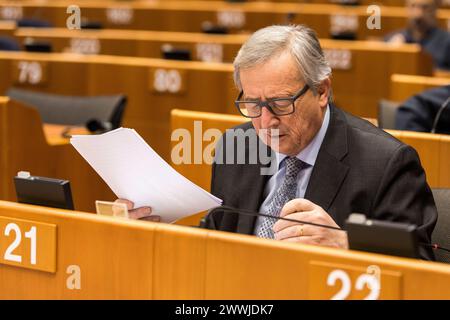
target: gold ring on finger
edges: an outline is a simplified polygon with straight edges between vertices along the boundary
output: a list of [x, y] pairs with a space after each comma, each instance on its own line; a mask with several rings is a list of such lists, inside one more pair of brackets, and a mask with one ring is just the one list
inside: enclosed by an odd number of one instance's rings
[[303, 235], [303, 225], [300, 225], [299, 228], [299, 236], [302, 237]]

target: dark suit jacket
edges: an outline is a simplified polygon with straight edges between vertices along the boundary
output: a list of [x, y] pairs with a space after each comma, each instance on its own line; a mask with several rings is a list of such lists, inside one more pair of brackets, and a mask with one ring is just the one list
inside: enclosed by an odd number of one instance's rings
[[[450, 70], [450, 33], [445, 30], [438, 28], [432, 28], [427, 34], [423, 40], [418, 43], [422, 48], [432, 56], [435, 67], [441, 69], [446, 70]], [[406, 43], [416, 43], [412, 36], [411, 31], [407, 29], [396, 31], [390, 34], [385, 37], [385, 41], [389, 41], [391, 38], [400, 33], [405, 37]]]
[[[415, 150], [364, 120], [353, 116], [333, 106], [330, 106], [331, 115], [328, 129], [321, 147], [304, 197], [322, 207], [335, 221], [339, 226], [344, 227], [345, 219], [352, 213], [364, 213], [368, 218], [411, 223], [418, 225], [419, 242], [431, 243], [431, 234], [437, 220], [437, 212], [432, 194], [425, 178], [425, 174]], [[266, 183], [270, 177], [260, 175], [261, 164], [215, 164], [213, 165], [212, 184], [212, 193], [223, 200], [224, 205], [257, 212], [263, 201], [263, 191]], [[252, 235], [256, 218], [251, 216], [225, 215], [218, 217], [219, 229]], [[421, 248], [421, 255], [427, 259], [435, 259], [431, 250]], [[247, 130], [253, 128], [250, 122], [235, 128]], [[222, 142], [224, 146], [232, 142], [223, 135]], [[223, 156], [220, 142], [216, 160]], [[246, 152], [251, 153], [254, 146], [246, 144]]]
[[[396, 114], [396, 120], [395, 125], [396, 129], [413, 131], [430, 132], [433, 126], [434, 120], [439, 110], [450, 95], [450, 85], [447, 85], [427, 90], [410, 98], [399, 107]], [[436, 130], [437, 133], [450, 134], [450, 106], [448, 106], [441, 114]]]

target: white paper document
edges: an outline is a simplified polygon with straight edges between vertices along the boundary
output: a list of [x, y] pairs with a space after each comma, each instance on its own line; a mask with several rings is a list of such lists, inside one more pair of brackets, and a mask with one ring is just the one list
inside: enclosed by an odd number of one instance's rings
[[221, 205], [222, 201], [209, 193], [181, 175], [162, 159], [143, 139], [134, 129], [121, 128], [99, 135], [76, 135], [71, 138], [71, 143], [82, 156], [104, 180], [118, 198], [127, 199], [135, 203], [135, 207], [152, 206], [152, 214], [160, 215], [163, 222], [172, 222], [186, 216], [194, 214]]

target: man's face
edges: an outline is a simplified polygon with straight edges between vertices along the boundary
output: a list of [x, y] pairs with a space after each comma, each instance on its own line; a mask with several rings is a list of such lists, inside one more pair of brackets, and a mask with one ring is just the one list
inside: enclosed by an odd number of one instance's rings
[[408, 0], [407, 3], [408, 16], [410, 27], [422, 32], [427, 30], [432, 27], [436, 25], [436, 4], [434, 0]]
[[[297, 99], [295, 103], [295, 112], [289, 115], [279, 116], [272, 114], [267, 108], [263, 108], [261, 116], [252, 120], [253, 125], [260, 137], [270, 146], [270, 139], [279, 139], [279, 147], [276, 151], [287, 155], [294, 156], [304, 149], [314, 137], [320, 128], [322, 123], [328, 101], [330, 81], [326, 80], [316, 96], [310, 88], [304, 95]], [[305, 85], [304, 81], [299, 79], [298, 68], [294, 60], [289, 53], [283, 53], [260, 65], [240, 71], [240, 78], [244, 94], [241, 100], [263, 100], [275, 98], [284, 98], [293, 96]], [[279, 135], [270, 131], [274, 129], [279, 129]]]

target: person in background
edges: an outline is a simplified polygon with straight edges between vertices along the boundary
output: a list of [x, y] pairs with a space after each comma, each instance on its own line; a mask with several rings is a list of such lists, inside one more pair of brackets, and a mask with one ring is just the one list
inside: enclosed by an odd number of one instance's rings
[[[417, 131], [424, 132], [430, 132], [432, 131], [435, 119], [439, 111], [450, 97], [450, 85], [439, 87], [427, 90], [410, 98], [401, 105], [397, 111], [395, 127], [399, 130]], [[450, 134], [450, 106], [447, 106], [442, 112], [436, 125], [435, 132], [438, 133]]]
[[436, 69], [450, 70], [450, 33], [438, 27], [437, 18], [437, 10], [440, 4], [440, 0], [407, 0], [406, 4], [408, 15], [408, 24], [406, 28], [401, 30], [396, 31], [386, 36], [385, 41], [392, 43], [416, 43], [421, 45], [423, 49], [431, 55], [433, 59]]
[[20, 45], [13, 37], [5, 36], [0, 36], [0, 51], [20, 51], [21, 49]]

